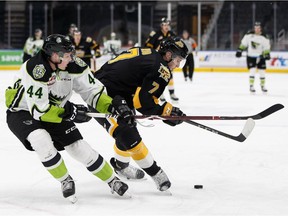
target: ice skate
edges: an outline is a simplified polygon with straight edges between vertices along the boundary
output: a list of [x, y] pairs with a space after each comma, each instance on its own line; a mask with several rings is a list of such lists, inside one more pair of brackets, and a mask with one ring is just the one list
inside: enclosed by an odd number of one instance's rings
[[171, 184], [171, 183], [166, 174], [161, 168], [156, 175], [152, 176], [151, 176], [154, 181], [156, 185], [158, 190], [162, 191], [166, 191], [170, 188]]
[[145, 174], [142, 170], [135, 167], [129, 164], [128, 167], [123, 168], [125, 169], [121, 169], [116, 163], [116, 159], [115, 158], [111, 158], [110, 163], [114, 169], [117, 174], [121, 177], [130, 180], [144, 180], [145, 178], [144, 179]]
[[263, 93], [269, 92], [268, 91], [265, 86], [261, 86], [261, 89]]
[[127, 197], [129, 198], [132, 196], [127, 192], [126, 192], [128, 189], [128, 185], [120, 180], [119, 178], [115, 177], [114, 178], [114, 179], [108, 183], [108, 184], [111, 189], [111, 192], [113, 195], [115, 191], [119, 196], [121, 196], [126, 195], [123, 197]]
[[65, 179], [66, 180], [61, 181], [61, 187], [64, 198], [67, 198], [70, 202], [74, 203], [77, 202], [77, 198], [75, 194], [75, 185], [74, 181], [70, 175]]
[[250, 91], [251, 93], [255, 93], [256, 91], [253, 85], [250, 85]]
[[172, 93], [171, 95], [170, 93], [170, 98], [174, 101], [178, 101], [180, 99], [174, 94], [176, 93]]

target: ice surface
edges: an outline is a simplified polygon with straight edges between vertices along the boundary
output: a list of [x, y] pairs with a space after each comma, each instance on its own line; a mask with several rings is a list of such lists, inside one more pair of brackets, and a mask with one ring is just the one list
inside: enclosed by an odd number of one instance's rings
[[[0, 192], [0, 215], [27, 215], [31, 216], [54, 215], [64, 216], [89, 215], [193, 215], [246, 215], [288, 215], [288, 102], [288, 74], [267, 73], [267, 82], [268, 94], [263, 94], [260, 90], [258, 75], [255, 81], [256, 94], [250, 95], [248, 85], [248, 73], [195, 73], [193, 82], [185, 82], [182, 73], [175, 73], [175, 93], [181, 100], [174, 106], [178, 106], [188, 115], [250, 115], [255, 114], [276, 103], [282, 103], [285, 108], [261, 120], [256, 120], [255, 128], [245, 142], [240, 143], [185, 123], [175, 127], [171, 127], [157, 120], [144, 122], [144, 124], [155, 124], [154, 128], [138, 126], [144, 141], [159, 164], [168, 175], [172, 183], [171, 196], [158, 192], [154, 183], [151, 178], [138, 182], [128, 181], [131, 199], [124, 199], [111, 194], [108, 186], [89, 173], [83, 165], [75, 161], [65, 152], [61, 152], [70, 173], [76, 181], [76, 188], [78, 199], [77, 204], [71, 204], [61, 196], [60, 184], [53, 179], [43, 167], [35, 153], [26, 151], [22, 145], [9, 130], [6, 123], [4, 92], [6, 87], [11, 84], [15, 71], [0, 71], [1, 125], [0, 165], [1, 169]], [[108, 160], [113, 156], [113, 140], [94, 120], [87, 123], [78, 125], [85, 139]], [[237, 136], [241, 131], [245, 121], [214, 121], [198, 121], [200, 123]], [[202, 184], [204, 188], [198, 190], [194, 189], [194, 184]], [[78, 96], [73, 96], [73, 102], [82, 102]], [[169, 94], [165, 91], [165, 96], [169, 101]]]

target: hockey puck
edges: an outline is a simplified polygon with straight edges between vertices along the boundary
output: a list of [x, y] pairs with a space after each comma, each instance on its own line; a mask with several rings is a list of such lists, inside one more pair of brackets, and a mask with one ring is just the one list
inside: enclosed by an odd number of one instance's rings
[[203, 189], [203, 185], [194, 185], [194, 189]]

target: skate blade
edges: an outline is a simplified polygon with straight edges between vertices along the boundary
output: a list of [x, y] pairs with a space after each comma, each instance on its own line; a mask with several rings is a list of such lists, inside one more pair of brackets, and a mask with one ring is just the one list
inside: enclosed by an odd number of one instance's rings
[[128, 193], [130, 192], [125, 192], [122, 197], [126, 199], [131, 199], [132, 198], [132, 194]]
[[174, 104], [179, 104], [179, 100], [175, 100], [171, 99], [171, 102]]
[[77, 199], [76, 195], [72, 195], [66, 198], [67, 199], [73, 204], [74, 204], [78, 201], [78, 197]]
[[132, 195], [128, 192], [126, 191], [122, 196], [120, 195], [115, 192], [112, 194], [116, 197], [119, 197], [124, 199], [128, 199], [132, 198]]
[[147, 179], [148, 178], [144, 177], [140, 179], [134, 179], [128, 178], [130, 179], [126, 178], [126, 180], [131, 181], [137, 181], [135, 182], [142, 181], [146, 181]]
[[161, 194], [168, 196], [172, 196], [172, 192], [171, 191], [167, 189], [167, 190], [163, 191], [159, 191], [161, 192]]

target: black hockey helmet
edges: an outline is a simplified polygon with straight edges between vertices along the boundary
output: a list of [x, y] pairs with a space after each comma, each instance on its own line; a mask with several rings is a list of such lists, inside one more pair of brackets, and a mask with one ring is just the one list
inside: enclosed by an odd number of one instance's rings
[[76, 24], [72, 23], [71, 23], [69, 28], [77, 28]]
[[34, 33], [36, 33], [41, 32], [42, 34], [42, 30], [40, 28], [36, 28], [34, 31]]
[[254, 26], [258, 26], [261, 27], [261, 22], [257, 21], [254, 23]]
[[163, 55], [168, 51], [172, 52], [173, 55], [179, 56], [183, 58], [186, 58], [188, 54], [188, 49], [184, 42], [179, 37], [176, 37], [172, 38], [167, 38], [162, 40], [160, 44], [159, 53]]
[[166, 24], [170, 25], [171, 21], [170, 23], [170, 20], [165, 17], [164, 17], [160, 19], [162, 20], [161, 21], [160, 25]]
[[75, 52], [75, 50], [71, 41], [68, 36], [60, 35], [62, 34], [51, 34], [53, 35], [49, 35], [45, 40], [42, 49], [46, 55], [50, 56], [53, 54], [51, 53], [56, 53], [60, 56], [61, 56], [62, 58], [64, 53]]

